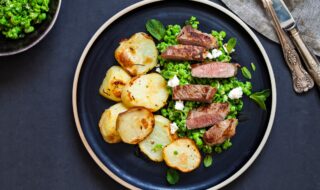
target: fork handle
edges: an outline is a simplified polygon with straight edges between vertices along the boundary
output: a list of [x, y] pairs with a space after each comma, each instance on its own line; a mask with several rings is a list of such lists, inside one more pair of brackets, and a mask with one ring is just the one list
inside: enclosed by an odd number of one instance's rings
[[317, 58], [313, 55], [308, 47], [304, 42], [299, 33], [298, 29], [295, 27], [287, 32], [291, 33], [290, 34], [290, 36], [294, 43], [304, 62], [306, 66], [308, 71], [313, 78], [318, 87], [320, 87], [320, 63]]
[[275, 29], [282, 47], [283, 52], [285, 60], [291, 72], [293, 81], [293, 87], [295, 91], [295, 92], [300, 93], [305, 92], [312, 88], [314, 86], [314, 82], [310, 75], [309, 75], [303, 67], [301, 63], [301, 61], [298, 54], [294, 48], [293, 44], [292, 43], [287, 35], [283, 30], [280, 25], [279, 21], [276, 15], [275, 11], [272, 6], [272, 2], [269, 0], [263, 0], [263, 3], [267, 11], [270, 15], [272, 17]]

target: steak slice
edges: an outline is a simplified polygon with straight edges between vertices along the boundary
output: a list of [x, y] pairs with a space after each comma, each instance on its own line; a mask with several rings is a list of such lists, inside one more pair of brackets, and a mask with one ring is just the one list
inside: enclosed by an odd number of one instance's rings
[[173, 100], [181, 100], [194, 101], [210, 103], [212, 102], [212, 99], [217, 90], [217, 89], [212, 87], [208, 85], [184, 85], [182, 86], [177, 86], [173, 88]]
[[229, 103], [213, 103], [207, 106], [202, 106], [192, 110], [188, 113], [187, 122], [186, 120], [186, 125], [188, 129], [193, 129], [202, 128], [214, 125], [218, 122], [223, 121], [225, 117], [226, 117], [230, 110], [230, 108]]
[[212, 35], [205, 33], [202, 32], [196, 29], [192, 28], [192, 26], [188, 25], [184, 27], [183, 28], [180, 33], [177, 37], [177, 41], [181, 44], [188, 45], [193, 45], [205, 47], [207, 49], [209, 49], [218, 48], [218, 44], [217, 39], [212, 36]]
[[204, 140], [206, 143], [207, 144], [211, 146], [223, 143], [224, 141], [230, 138], [235, 135], [236, 131], [236, 127], [238, 123], [238, 120], [233, 118], [234, 119], [228, 119], [220, 122], [211, 127], [211, 128], [204, 133]]
[[195, 64], [191, 65], [192, 69], [191, 68], [191, 73], [193, 77], [202, 78], [229, 78], [234, 76], [237, 74], [237, 70], [240, 65], [236, 63], [213, 62], [212, 62], [207, 62], [209, 63], [199, 64]]
[[172, 45], [174, 46], [169, 46], [161, 55], [162, 58], [172, 60], [192, 61], [201, 61], [205, 60], [206, 56], [208, 52], [207, 51], [204, 47], [199, 46], [187, 45]]

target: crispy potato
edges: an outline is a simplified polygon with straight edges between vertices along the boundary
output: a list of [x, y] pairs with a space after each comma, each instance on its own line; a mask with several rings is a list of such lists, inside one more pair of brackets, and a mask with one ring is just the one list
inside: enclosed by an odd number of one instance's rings
[[201, 160], [201, 155], [196, 145], [191, 139], [187, 138], [180, 138], [168, 145], [163, 149], [163, 154], [164, 160], [168, 166], [179, 170], [183, 172], [190, 172], [200, 166]]
[[154, 116], [155, 120], [155, 123], [154, 128], [151, 134], [145, 139], [139, 143], [139, 147], [141, 151], [151, 159], [151, 160], [159, 162], [163, 161], [163, 156], [162, 152], [163, 148], [164, 147], [174, 141], [176, 137], [176, 135], [172, 135], [170, 132], [170, 120], [160, 115], [156, 115]]
[[166, 104], [169, 94], [167, 89], [167, 85], [165, 79], [160, 75], [156, 73], [152, 73], [150, 74], [144, 75], [132, 78], [130, 82], [124, 87], [121, 98], [123, 102], [127, 107], [131, 107], [140, 106], [147, 108], [154, 112], [162, 108]]
[[146, 73], [156, 66], [158, 53], [156, 46], [152, 38], [147, 33], [139, 32], [130, 37], [130, 39], [127, 39], [120, 42], [120, 46], [116, 49], [115, 53], [115, 57], [121, 66], [133, 76], [144, 74]]
[[127, 108], [121, 103], [117, 103], [104, 111], [99, 122], [99, 126], [100, 132], [103, 137], [104, 140], [109, 143], [116, 143], [121, 142], [121, 139], [116, 129], [116, 123], [118, 115], [123, 112], [127, 110]]
[[107, 72], [105, 77], [99, 90], [99, 93], [103, 96], [114, 101], [118, 101], [117, 102], [121, 101], [121, 96], [122, 90], [127, 83], [131, 80], [131, 76], [124, 70], [119, 66], [112, 66]]
[[148, 109], [141, 107], [134, 107], [136, 108], [131, 108], [127, 110], [127, 111], [120, 114], [119, 115], [117, 121], [117, 130], [123, 142], [130, 144], [137, 144], [146, 138], [152, 131], [154, 127], [155, 120], [154, 119], [153, 113], [148, 110]]

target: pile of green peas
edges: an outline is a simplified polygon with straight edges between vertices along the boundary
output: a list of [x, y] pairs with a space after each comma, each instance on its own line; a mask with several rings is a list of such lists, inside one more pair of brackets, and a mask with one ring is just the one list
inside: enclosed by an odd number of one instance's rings
[[27, 34], [33, 32], [35, 29], [35, 25], [40, 23], [44, 21], [47, 17], [47, 13], [49, 10], [49, 0], [0, 0], [0, 31], [6, 38], [15, 39], [23, 38]]

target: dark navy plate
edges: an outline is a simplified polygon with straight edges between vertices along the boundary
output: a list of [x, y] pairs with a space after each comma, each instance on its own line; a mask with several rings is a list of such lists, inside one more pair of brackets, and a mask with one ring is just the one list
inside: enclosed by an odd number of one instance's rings
[[61, 4], [61, 0], [50, 0], [49, 5], [49, 12], [48, 12], [46, 20], [45, 20], [41, 23], [37, 25], [35, 25], [35, 31], [29, 34], [28, 34], [23, 38], [14, 40], [5, 38], [0, 32], [0, 56], [5, 56], [20, 53], [29, 49], [34, 46], [43, 39], [53, 26], [58, 16]]
[[[79, 134], [86, 148], [96, 163], [110, 176], [115, 180], [128, 188], [153, 189], [193, 189], [220, 188], [234, 180], [250, 166], [260, 152], [266, 141], [272, 127], [276, 104], [276, 91], [273, 73], [269, 60], [262, 46], [252, 31], [236, 16], [224, 8], [209, 1], [199, 0], [195, 1], [142, 1], [123, 10], [107, 21], [96, 33], [89, 42], [80, 59], [75, 75], [73, 90], [73, 104], [75, 120]], [[115, 144], [107, 144], [99, 133], [98, 122], [103, 111], [115, 103], [106, 99], [99, 95], [98, 90], [107, 70], [117, 63], [114, 57], [114, 52], [122, 38], [127, 38], [137, 32], [145, 31], [145, 24], [148, 19], [154, 18], [162, 21], [165, 25], [172, 24], [182, 24], [191, 16], [196, 16], [200, 22], [200, 30], [207, 32], [214, 30], [225, 30], [228, 37], [236, 37], [238, 41], [236, 51], [233, 55], [233, 61], [249, 67], [252, 61], [258, 68], [253, 74], [253, 90], [272, 89], [272, 95], [266, 103], [268, 111], [264, 111], [246, 97], [244, 99], [244, 108], [242, 114], [248, 119], [240, 121], [236, 135], [232, 140], [232, 148], [213, 157], [213, 165], [209, 168], [204, 168], [202, 164], [199, 168], [190, 173], [181, 174], [179, 183], [171, 187], [166, 181], [166, 172], [167, 168], [164, 163], [156, 163], [142, 157], [137, 152], [137, 147], [123, 143]], [[238, 78], [243, 79], [240, 73]]]

